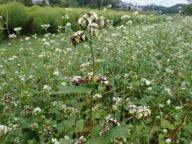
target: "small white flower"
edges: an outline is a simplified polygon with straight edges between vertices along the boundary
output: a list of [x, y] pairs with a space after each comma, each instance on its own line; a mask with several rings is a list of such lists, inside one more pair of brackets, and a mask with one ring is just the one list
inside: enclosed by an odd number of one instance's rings
[[70, 138], [67, 134], [66, 136], [65, 134], [64, 139], [70, 139]]
[[64, 86], [67, 84], [65, 82], [61, 82], [61, 85]]
[[71, 27], [71, 23], [67, 22], [66, 24], [66, 28], [70, 28]]
[[18, 37], [14, 34], [10, 34], [9, 37], [9, 38], [13, 39]]
[[52, 75], [59, 76], [59, 74], [60, 74], [58, 69], [52, 73], [54, 74]]
[[47, 30], [50, 26], [50, 24], [43, 24], [41, 25], [42, 29], [43, 29]]
[[138, 15], [140, 13], [137, 11], [135, 11], [134, 15]]
[[60, 144], [60, 142], [58, 142], [56, 138], [52, 138], [52, 143], [55, 144]]
[[51, 45], [50, 44], [49, 42], [44, 42], [43, 45], [43, 47], [47, 47]]
[[166, 138], [166, 143], [169, 143], [167, 144], [171, 143], [171, 139], [169, 137], [167, 140]]
[[128, 15], [123, 15], [121, 18], [121, 20], [126, 21], [130, 19], [132, 17]]
[[20, 27], [16, 27], [18, 28], [14, 28], [15, 33], [16, 32], [19, 32], [23, 29]]
[[179, 106], [176, 106], [175, 109], [177, 110], [181, 110], [183, 108]]
[[51, 91], [52, 88], [48, 85], [44, 85], [43, 88], [44, 90]]
[[160, 109], [161, 108], [164, 108], [164, 105], [163, 104], [159, 104]]
[[95, 100], [102, 98], [102, 95], [100, 94], [95, 94], [93, 97], [94, 101]]
[[13, 129], [5, 125], [0, 125], [0, 137], [5, 135]]
[[165, 87], [164, 89], [171, 97], [172, 95], [171, 89]]
[[163, 133], [166, 134], [167, 134], [168, 130], [167, 132], [167, 129], [163, 129]]
[[167, 105], [170, 105], [171, 104], [171, 100], [169, 99], [166, 101]]
[[34, 114], [37, 114], [41, 112], [42, 110], [41, 111], [40, 107], [37, 107], [33, 109]]
[[85, 141], [86, 141], [86, 138], [83, 136], [82, 136], [78, 139]]

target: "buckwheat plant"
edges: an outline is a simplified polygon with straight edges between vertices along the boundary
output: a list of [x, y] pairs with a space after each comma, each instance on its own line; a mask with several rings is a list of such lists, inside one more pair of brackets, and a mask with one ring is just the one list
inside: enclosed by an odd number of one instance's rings
[[[99, 32], [100, 29], [104, 27], [105, 23], [105, 18], [101, 16], [100, 18], [95, 12], [92, 11], [85, 14], [81, 17], [78, 19], [78, 23], [80, 26], [82, 30], [75, 32], [71, 38], [71, 43], [76, 47], [79, 43], [84, 42], [88, 42], [89, 44], [90, 49], [91, 53], [92, 65], [92, 72], [91, 77], [92, 78], [88, 77], [88, 82], [92, 83], [93, 84], [99, 82], [100, 82], [98, 77], [96, 75], [96, 70], [95, 61], [94, 52], [92, 44], [92, 38], [98, 36]], [[93, 103], [93, 97], [95, 89], [93, 91], [92, 89], [90, 100], [90, 132], [92, 137], [93, 121], [92, 115], [93, 109], [92, 111]], [[85, 32], [87, 29], [89, 33], [87, 35]]]
[[41, 27], [44, 31], [45, 29], [45, 33], [49, 32], [48, 31], [49, 26], [50, 28], [50, 24], [42, 24]]
[[14, 30], [18, 38], [19, 38], [19, 36], [21, 32], [22, 28], [20, 27], [15, 27]]

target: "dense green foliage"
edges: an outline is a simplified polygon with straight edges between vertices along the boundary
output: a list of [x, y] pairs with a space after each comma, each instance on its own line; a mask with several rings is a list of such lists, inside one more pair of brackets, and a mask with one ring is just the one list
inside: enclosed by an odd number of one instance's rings
[[[71, 46], [70, 39], [74, 32], [68, 31], [63, 33], [51, 34], [46, 33], [44, 36], [35, 36], [14, 39], [0, 44], [0, 132], [0, 143], [42, 144], [47, 143], [51, 143], [56, 144], [56, 140], [63, 144], [73, 144], [79, 141], [83, 144], [117, 144], [121, 143], [126, 144], [144, 144], [148, 143], [152, 144], [156, 143], [165, 144], [171, 143], [190, 144], [192, 139], [192, 114], [191, 110], [192, 96], [192, 81], [191, 77], [192, 67], [192, 37], [191, 33], [192, 29], [192, 17], [175, 16], [169, 17], [163, 16], [167, 21], [156, 23], [126, 24], [122, 22], [123, 26], [115, 27], [108, 24], [106, 29], [102, 29], [97, 37], [92, 37], [92, 44], [95, 60], [96, 75], [105, 76], [108, 81], [106, 84], [112, 84], [112, 90], [106, 93], [106, 89], [105, 85], [92, 83], [87, 86], [86, 79], [82, 80], [83, 85], [75, 85], [71, 82], [78, 76], [85, 77], [89, 75], [92, 70], [90, 47], [90, 43], [86, 42], [82, 43], [75, 47]], [[152, 113], [140, 119], [130, 111], [132, 105], [142, 107], [146, 106]], [[90, 133], [90, 113], [92, 109], [93, 126], [92, 133]], [[107, 125], [105, 133], [102, 136], [98, 134], [102, 131], [103, 124]], [[106, 120], [109, 113], [113, 119], [106, 123]], [[91, 96], [94, 92], [93, 103], [91, 103]], [[111, 123], [114, 119], [121, 124]], [[69, 20], [74, 19], [71, 14]], [[43, 18], [47, 14], [42, 14]]]
[[192, 15], [192, 4], [191, 4], [189, 5], [188, 5], [185, 9], [183, 13], [187, 15]]

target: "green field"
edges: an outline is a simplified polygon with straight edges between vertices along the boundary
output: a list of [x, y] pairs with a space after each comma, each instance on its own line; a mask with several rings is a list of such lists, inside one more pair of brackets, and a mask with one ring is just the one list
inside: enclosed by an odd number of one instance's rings
[[[93, 49], [94, 60], [95, 76], [89, 74], [93, 71], [92, 58], [89, 42], [87, 41], [81, 43], [75, 47], [71, 44], [70, 39], [73, 34], [73, 31], [66, 31], [55, 34], [46, 33], [43, 35], [31, 35], [30, 37], [20, 36], [17, 38], [1, 42], [0, 49], [0, 143], [5, 144], [21, 143], [22, 144], [38, 144], [51, 143], [58, 144], [57, 141], [62, 144], [125, 144], [155, 144], [158, 142], [161, 144], [171, 143], [188, 144], [192, 143], [192, 75], [192, 17], [172, 16], [161, 16], [159, 23], [154, 23], [126, 24], [122, 21], [120, 26], [116, 27], [109, 25], [99, 31], [98, 37], [92, 37], [91, 45]], [[80, 84], [74, 84], [74, 77], [77, 81], [77, 75], [81, 80]], [[93, 76], [93, 80], [86, 80]], [[97, 81], [97, 78], [103, 79]], [[90, 33], [86, 30], [86, 34]]]

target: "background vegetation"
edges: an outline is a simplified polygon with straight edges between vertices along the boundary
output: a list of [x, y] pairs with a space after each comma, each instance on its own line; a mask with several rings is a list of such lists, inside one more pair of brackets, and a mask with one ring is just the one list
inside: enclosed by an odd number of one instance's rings
[[[50, 5], [54, 6], [55, 5], [65, 6], [66, 7], [71, 6], [75, 7], [73, 6], [78, 6], [82, 7], [82, 6], [86, 7], [85, 6], [94, 8], [98, 8], [102, 6], [106, 6], [110, 4], [110, 5], [115, 6], [115, 4], [119, 2], [121, 0], [49, 0]], [[11, 2], [15, 1], [20, 2], [28, 6], [32, 5], [32, 0], [0, 0], [0, 3], [4, 3]]]
[[187, 6], [183, 13], [187, 15], [192, 15], [192, 4], [191, 4]]
[[[76, 30], [80, 28], [79, 27], [77, 23], [78, 18], [83, 14], [86, 12], [90, 11], [92, 9], [75, 8], [71, 9], [67, 8], [55, 7], [46, 6], [44, 7], [38, 6], [26, 7], [22, 4], [17, 2], [13, 2], [2, 5], [0, 5], [0, 15], [4, 17], [4, 21], [8, 21], [8, 28], [10, 33], [13, 33], [15, 27], [21, 27], [23, 28], [21, 33], [26, 35], [29, 34], [40, 34], [44, 33], [43, 29], [41, 27], [42, 24], [50, 24], [50, 27], [47, 32], [56, 33], [58, 29], [58, 26], [64, 26], [68, 22], [72, 24], [72, 30]], [[129, 12], [117, 11], [109, 9], [105, 10], [99, 10], [95, 9], [94, 11], [95, 11], [100, 15], [104, 16], [106, 19], [113, 20], [115, 26], [120, 25], [121, 23], [121, 16], [122, 16], [126, 14], [131, 16], [132, 18], [133, 23], [139, 23], [143, 22], [148, 23], [158, 22], [160, 17], [156, 16], [150, 16], [150, 14], [137, 15], [133, 15], [135, 14]], [[68, 16], [71, 18], [69, 19], [62, 19], [62, 16]], [[8, 36], [7, 30], [4, 30], [4, 36]], [[6, 27], [4, 23], [3, 27]]]

